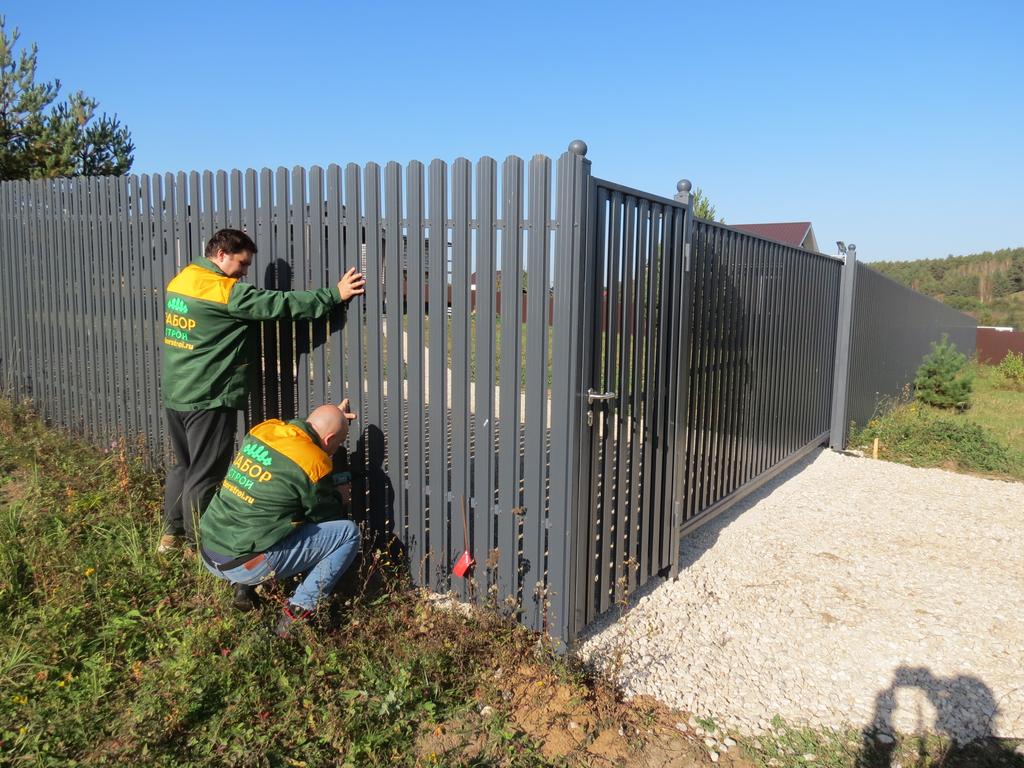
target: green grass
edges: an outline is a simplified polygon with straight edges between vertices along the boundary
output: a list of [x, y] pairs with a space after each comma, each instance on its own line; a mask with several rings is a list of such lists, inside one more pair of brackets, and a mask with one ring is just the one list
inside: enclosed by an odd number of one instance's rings
[[962, 412], [936, 409], [905, 397], [882, 408], [882, 413], [862, 428], [851, 430], [849, 446], [869, 451], [875, 438], [879, 440], [879, 458], [920, 467], [941, 467], [968, 472], [1024, 480], [1024, 392], [1001, 388], [1003, 382], [993, 367], [976, 364], [974, 386], [970, 407]]
[[845, 730], [814, 729], [795, 727], [776, 717], [771, 722], [771, 730], [754, 739], [743, 740], [742, 746], [745, 757], [761, 768], [780, 768], [816, 766], [820, 768], [890, 768], [898, 765], [916, 768], [941, 768], [955, 766], [967, 768], [983, 768], [1020, 765], [1022, 761], [1013, 752], [1016, 741], [988, 739], [964, 745], [953, 742], [948, 736], [935, 734], [899, 736], [883, 741], [874, 734], [851, 729]]
[[[48, 428], [26, 411], [0, 399], [0, 634], [0, 765], [279, 766], [443, 766], [648, 765], [645, 748], [655, 750], [684, 715], [618, 702], [609, 687], [559, 659], [534, 636], [490, 613], [463, 614], [434, 608], [396, 574], [388, 576], [383, 589], [359, 592], [338, 607], [339, 614], [327, 629], [281, 643], [270, 635], [276, 612], [273, 602], [251, 615], [232, 612], [229, 589], [189, 560], [159, 558], [152, 552], [159, 534], [160, 478], [118, 452], [102, 453]], [[806, 765], [800, 755], [815, 753], [818, 765], [855, 766], [869, 752], [859, 734], [791, 730], [776, 740], [743, 741], [748, 760], [757, 765]], [[943, 763], [943, 755], [957, 754], [947, 740], [929, 737], [921, 748], [911, 739], [896, 742], [906, 765], [995, 765], [999, 762]], [[581, 747], [567, 754], [550, 754], [549, 732], [567, 729], [571, 720], [587, 735]], [[603, 758], [587, 751], [617, 739], [619, 745]], [[608, 757], [628, 741], [629, 761]], [[690, 754], [703, 754], [697, 740]]]
[[1024, 391], [1008, 388], [1004, 379], [1000, 376], [996, 367], [982, 364], [974, 366], [975, 373], [974, 388], [970, 409], [963, 414], [966, 419], [983, 427], [1010, 449], [1024, 453]]
[[[524, 631], [487, 613], [470, 617], [434, 609], [397, 577], [388, 577], [388, 588], [350, 597], [334, 627], [315, 634], [308, 630], [292, 643], [271, 637], [275, 605], [249, 615], [231, 612], [229, 587], [203, 571], [195, 560], [163, 559], [152, 552], [159, 534], [160, 479], [119, 453], [102, 454], [46, 428], [38, 421], [0, 399], [0, 614], [0, 764], [66, 765], [130, 765], [349, 766], [425, 764], [416, 750], [424, 734], [473, 714], [495, 697], [492, 670], [528, 658], [560, 675], [575, 675]], [[507, 714], [498, 707], [489, 719], [478, 717], [481, 745], [475, 765], [546, 765], [529, 737], [506, 725]]]

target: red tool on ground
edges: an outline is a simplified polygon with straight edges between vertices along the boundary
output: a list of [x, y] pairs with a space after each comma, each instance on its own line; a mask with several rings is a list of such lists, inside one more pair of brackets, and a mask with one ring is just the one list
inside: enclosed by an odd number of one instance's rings
[[461, 506], [464, 528], [464, 551], [455, 564], [452, 571], [454, 575], [462, 578], [466, 578], [476, 563], [469, 550], [468, 541], [468, 536], [469, 528], [464, 495], [461, 498]]

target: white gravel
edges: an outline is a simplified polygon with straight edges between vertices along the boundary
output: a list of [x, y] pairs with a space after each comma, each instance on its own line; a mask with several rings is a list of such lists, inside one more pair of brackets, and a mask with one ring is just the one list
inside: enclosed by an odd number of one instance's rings
[[873, 727], [883, 732], [943, 731], [961, 742], [988, 735], [1024, 739], [1024, 485], [862, 459], [822, 450], [801, 463], [683, 541], [681, 577], [648, 590], [624, 615], [607, 616], [590, 630], [579, 650], [583, 657], [611, 672], [628, 695], [647, 694], [745, 733], [766, 731], [774, 714], [799, 725]]

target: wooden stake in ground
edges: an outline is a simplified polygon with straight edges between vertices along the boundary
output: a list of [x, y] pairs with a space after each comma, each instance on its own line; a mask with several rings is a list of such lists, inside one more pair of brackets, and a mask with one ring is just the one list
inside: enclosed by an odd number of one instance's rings
[[879, 442], [880, 444], [879, 438], [875, 437], [873, 441], [872, 454], [872, 458], [877, 460], [879, 453]]

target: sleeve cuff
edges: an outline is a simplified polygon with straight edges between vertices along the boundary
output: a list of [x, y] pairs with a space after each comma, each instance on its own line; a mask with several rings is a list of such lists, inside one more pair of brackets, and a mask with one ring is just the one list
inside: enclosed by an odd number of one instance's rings
[[342, 301], [339, 290], [336, 285], [330, 288], [330, 293], [335, 303], [341, 303]]

